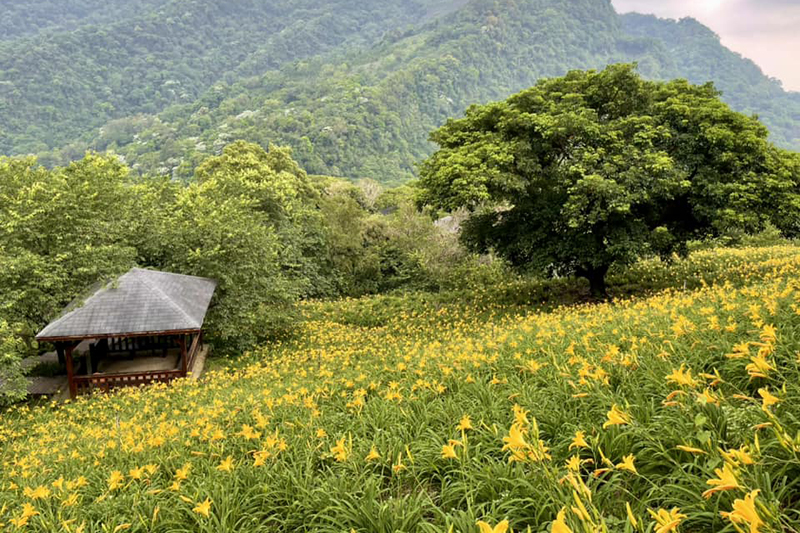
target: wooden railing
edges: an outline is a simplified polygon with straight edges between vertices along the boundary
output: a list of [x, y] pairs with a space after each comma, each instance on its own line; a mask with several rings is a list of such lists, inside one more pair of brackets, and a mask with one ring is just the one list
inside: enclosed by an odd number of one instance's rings
[[170, 370], [133, 372], [127, 373], [100, 374], [77, 376], [72, 376], [70, 390], [72, 397], [83, 394], [87, 394], [97, 391], [107, 392], [113, 389], [124, 387], [135, 387], [157, 383], [167, 383], [175, 379], [191, 374], [195, 359], [201, 348], [202, 334], [195, 334], [190, 348], [182, 356], [185, 360], [179, 360], [179, 368]]
[[107, 392], [113, 389], [124, 387], [133, 387], [152, 384], [153, 383], [167, 383], [177, 378], [184, 377], [183, 370], [170, 370], [168, 371], [156, 371], [129, 373], [112, 374], [85, 376], [75, 376], [73, 379], [76, 394], [86, 394], [96, 391], [100, 391]]
[[143, 352], [150, 352], [152, 356], [158, 353], [165, 354], [171, 348], [175, 348], [175, 341], [174, 337], [151, 335], [153, 336], [127, 337], [112, 337], [105, 340], [105, 353], [126, 353], [134, 356], [138, 353]]

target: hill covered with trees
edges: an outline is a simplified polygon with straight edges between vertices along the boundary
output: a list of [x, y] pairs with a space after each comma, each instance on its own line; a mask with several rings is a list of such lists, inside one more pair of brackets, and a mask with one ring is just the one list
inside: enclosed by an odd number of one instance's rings
[[155, 114], [174, 104], [193, 102], [215, 82], [233, 82], [336, 47], [369, 45], [392, 27], [413, 23], [447, 11], [441, 6], [433, 10], [431, 0], [402, 2], [380, 1], [365, 3], [348, 0], [334, 0], [323, 3], [309, 1], [240, 1], [221, 3], [204, 0], [159, 2], [140, 0], [132, 2], [44, 2], [30, 7], [31, 2], [12, 1], [0, 19], [0, 32], [7, 36], [0, 44], [0, 111], [0, 151], [4, 153], [35, 152], [69, 143], [73, 139], [93, 133], [108, 120], [139, 113]]
[[472, 104], [504, 98], [544, 77], [554, 77], [576, 68], [600, 68], [612, 62], [638, 62], [641, 74], [654, 79], [687, 78], [695, 84], [713, 80], [733, 109], [758, 114], [779, 146], [800, 148], [800, 94], [786, 92], [753, 63], [723, 47], [715, 34], [694, 20], [670, 21], [642, 15], [618, 15], [607, 0], [528, 0], [372, 1], [333, 0], [325, 2], [243, 1], [221, 4], [203, 0], [160, 4], [140, 0], [112, 10], [110, 1], [91, 10], [60, 2], [61, 15], [35, 16], [25, 11], [26, 1], [15, 0], [0, 20], [5, 37], [0, 43], [0, 154], [39, 153], [47, 165], [64, 164], [83, 155], [85, 149], [113, 150], [137, 170], [187, 178], [200, 162], [236, 139], [292, 146], [294, 156], [310, 173], [358, 178], [369, 177], [385, 183], [399, 183], [416, 175], [416, 164], [434, 150], [427, 134]]

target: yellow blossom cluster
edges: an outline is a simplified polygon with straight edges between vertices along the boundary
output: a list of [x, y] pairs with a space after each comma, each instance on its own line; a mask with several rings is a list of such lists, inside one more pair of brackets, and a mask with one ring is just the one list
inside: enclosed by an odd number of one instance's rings
[[679, 284], [650, 296], [543, 311], [496, 302], [439, 304], [406, 297], [379, 314], [380, 298], [304, 304], [305, 322], [292, 338], [278, 340], [233, 360], [219, 361], [206, 378], [82, 398], [62, 405], [19, 405], [2, 414], [0, 439], [0, 531], [105, 531], [210, 530], [334, 530], [338, 531], [407, 530], [504, 532], [549, 529], [555, 532], [628, 530], [657, 532], [733, 530], [753, 533], [800, 529], [800, 518], [791, 509], [800, 499], [800, 490], [792, 482], [800, 468], [800, 249], [789, 245], [769, 248], [704, 251], [672, 266], [649, 260], [634, 267], [642, 280], [698, 278], [692, 289]]

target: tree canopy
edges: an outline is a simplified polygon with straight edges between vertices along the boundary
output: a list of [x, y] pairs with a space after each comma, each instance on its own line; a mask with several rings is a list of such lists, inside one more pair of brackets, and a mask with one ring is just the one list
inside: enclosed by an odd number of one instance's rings
[[789, 233], [796, 230], [799, 177], [795, 159], [768, 143], [766, 129], [757, 119], [730, 110], [710, 83], [699, 87], [682, 80], [655, 82], [642, 80], [632, 65], [613, 65], [602, 71], [573, 71], [563, 77], [545, 80], [505, 101], [470, 108], [463, 119], [451, 120], [430, 137], [441, 148], [421, 166], [421, 202], [447, 209], [469, 207], [475, 213], [464, 226], [463, 239], [478, 251], [495, 250], [515, 265], [558, 275], [574, 274], [588, 279], [595, 295], [605, 293], [604, 278], [611, 265], [629, 263], [642, 255], [657, 254], [665, 257], [686, 251], [686, 241], [734, 229], [756, 231], [771, 221]]

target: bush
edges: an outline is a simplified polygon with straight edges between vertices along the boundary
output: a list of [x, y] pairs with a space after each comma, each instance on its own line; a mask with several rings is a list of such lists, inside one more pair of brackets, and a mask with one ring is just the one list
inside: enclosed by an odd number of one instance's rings
[[0, 318], [0, 406], [5, 406], [24, 398], [27, 393], [27, 381], [24, 376], [21, 363], [22, 359], [27, 352], [25, 343], [16, 329]]

